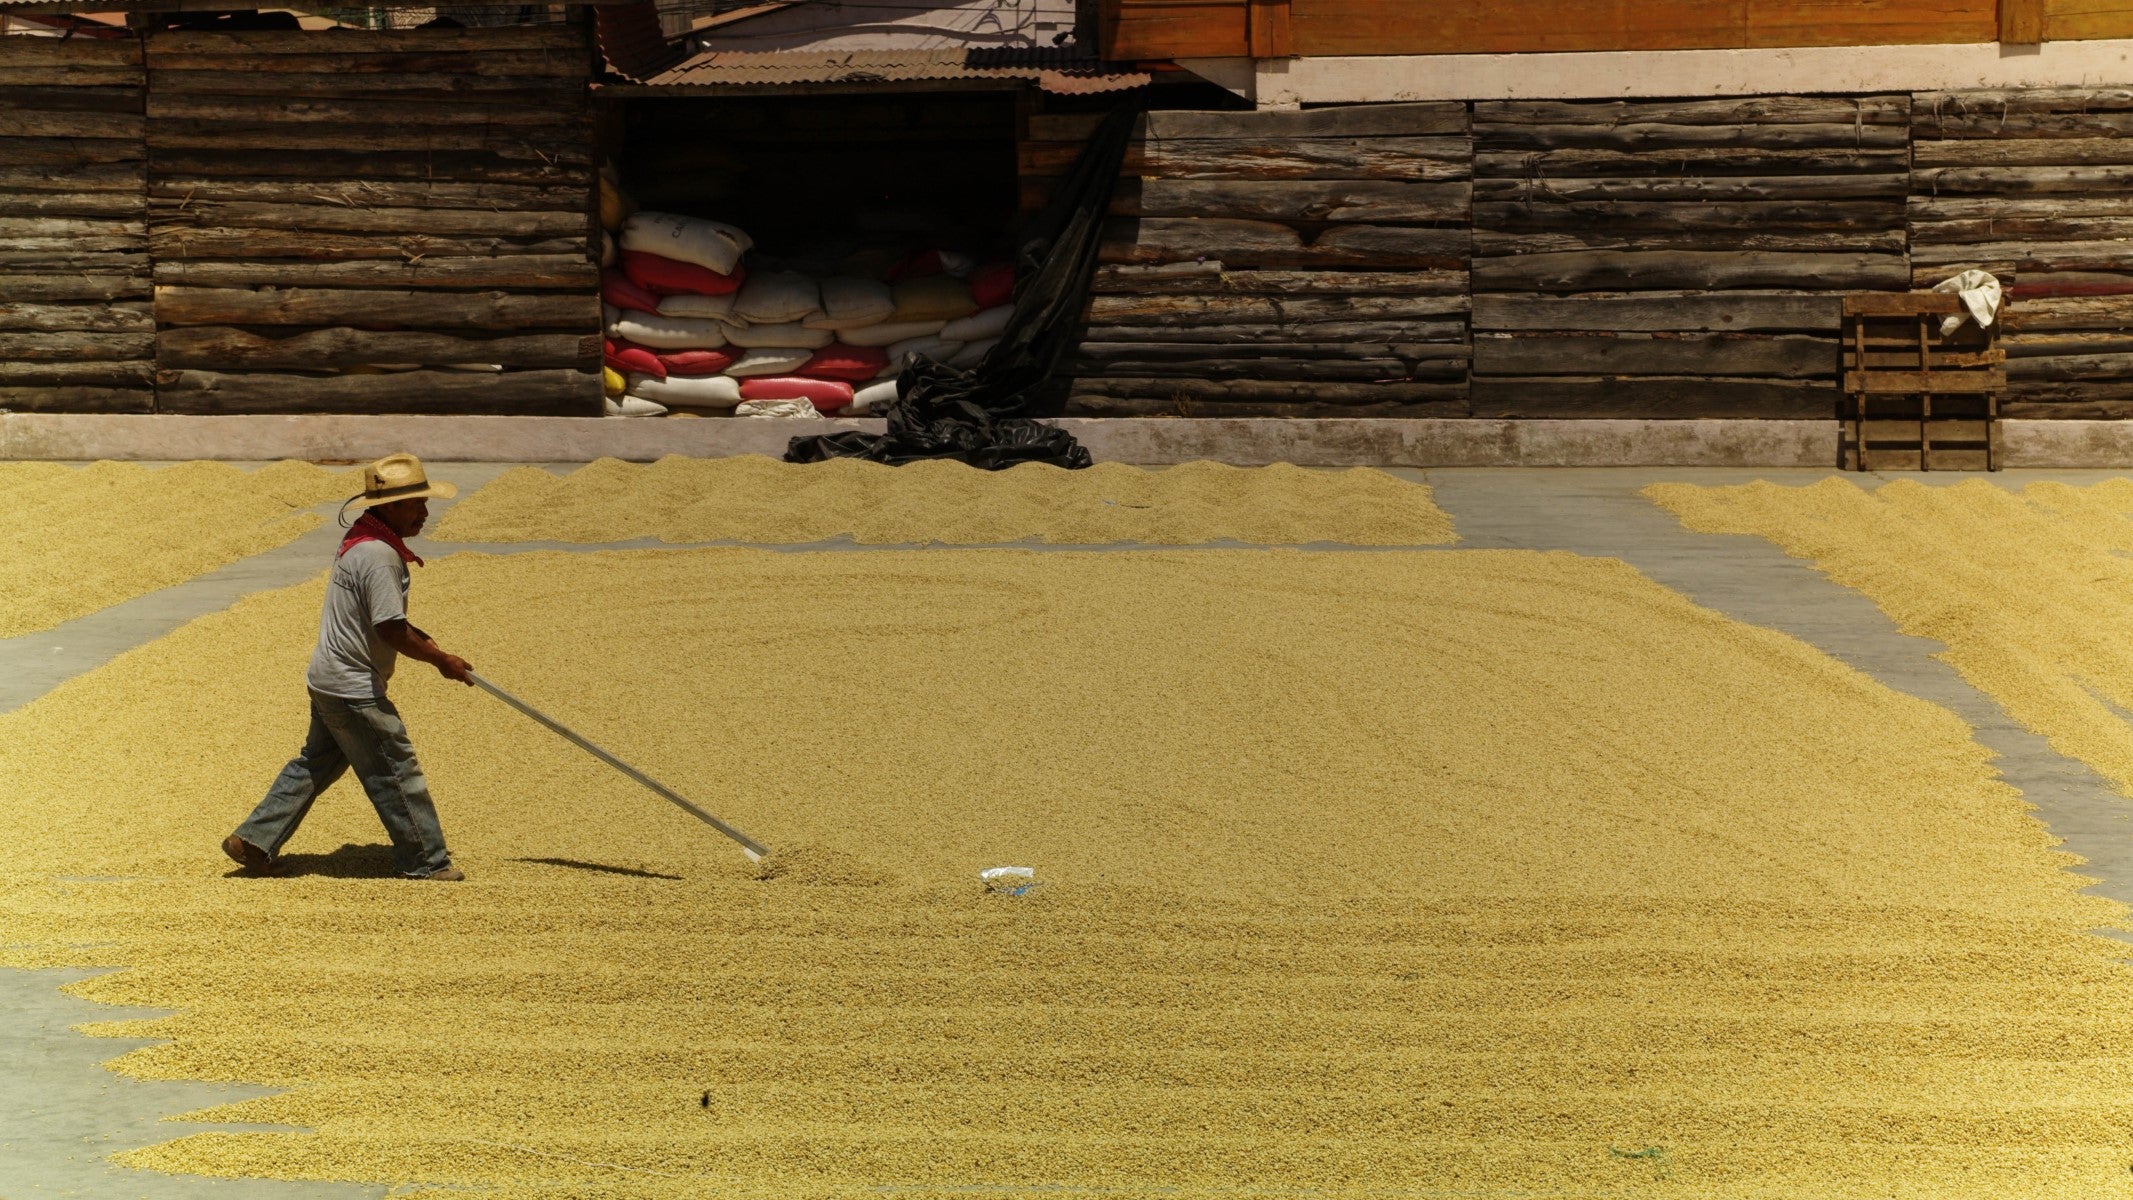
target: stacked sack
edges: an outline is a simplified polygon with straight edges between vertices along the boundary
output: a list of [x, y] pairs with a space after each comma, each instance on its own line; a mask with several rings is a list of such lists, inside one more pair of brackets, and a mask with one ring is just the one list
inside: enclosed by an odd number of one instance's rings
[[895, 396], [895, 379], [914, 352], [963, 367], [975, 366], [995, 344], [1012, 310], [1012, 270], [1004, 264], [982, 268], [966, 256], [937, 250], [910, 255], [877, 278], [854, 271], [822, 277], [776, 268], [751, 271], [743, 260], [755, 243], [744, 231], [720, 222], [665, 213], [629, 212], [625, 200], [609, 205], [603, 186], [602, 218], [615, 217], [617, 226], [604, 242], [602, 285], [609, 415], [658, 415], [670, 409], [783, 415], [804, 403], [816, 412], [860, 415], [874, 410]]

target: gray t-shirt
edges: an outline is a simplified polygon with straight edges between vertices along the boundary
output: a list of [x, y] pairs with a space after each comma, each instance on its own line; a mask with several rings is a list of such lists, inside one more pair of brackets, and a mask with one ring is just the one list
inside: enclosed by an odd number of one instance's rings
[[378, 623], [405, 618], [410, 573], [397, 552], [382, 540], [367, 540], [338, 555], [331, 572], [321, 616], [319, 640], [307, 673], [307, 686], [313, 691], [338, 698], [363, 700], [383, 697], [396, 663], [397, 652], [378, 635]]

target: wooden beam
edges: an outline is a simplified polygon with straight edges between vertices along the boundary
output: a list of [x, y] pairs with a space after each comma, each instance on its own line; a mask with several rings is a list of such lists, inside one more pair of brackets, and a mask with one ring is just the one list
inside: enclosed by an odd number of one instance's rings
[[2044, 39], [2045, 21], [2045, 0], [1998, 0], [1998, 40], [2003, 43], [2028, 45], [2041, 43]]
[[1295, 53], [1305, 56], [1551, 52], [1974, 43], [1994, 40], [1998, 27], [1996, 0], [1792, 0], [1641, 0], [1636, 4], [1594, 3], [1590, 0], [1528, 0], [1515, 4], [1468, 0], [1422, 5], [1406, 0], [1292, 0]]
[[1107, 22], [1102, 47], [1104, 58], [1114, 60], [1160, 59], [1182, 57], [1236, 57], [1250, 54], [1249, 21], [1246, 0], [1116, 0], [1116, 22]]
[[1291, 0], [1248, 0], [1247, 20], [1250, 55], [1255, 58], [1284, 58], [1294, 56], [1296, 52], [1291, 15]]

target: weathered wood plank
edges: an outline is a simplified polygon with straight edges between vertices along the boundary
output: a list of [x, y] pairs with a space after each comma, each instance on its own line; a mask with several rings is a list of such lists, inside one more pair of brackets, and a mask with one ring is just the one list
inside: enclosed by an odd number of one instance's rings
[[592, 188], [594, 175], [590, 163], [490, 151], [439, 153], [421, 150], [369, 153], [316, 150], [300, 154], [267, 154], [244, 150], [186, 149], [151, 143], [149, 155], [157, 175], [223, 178], [241, 181], [290, 180], [417, 180], [469, 185], [494, 183]]
[[153, 410], [153, 390], [145, 385], [131, 388], [104, 386], [0, 386], [0, 410], [20, 412], [124, 413], [143, 413]]
[[86, 138], [139, 140], [144, 134], [145, 120], [138, 114], [103, 112], [73, 112], [0, 108], [0, 137], [21, 138]]
[[2026, 389], [2012, 390], [2000, 402], [2001, 416], [2005, 419], [2030, 420], [2122, 420], [2133, 418], [2133, 398], [2126, 395], [2111, 397], [2096, 395], [2100, 384], [2084, 384], [2072, 388], [2062, 385], [2046, 395], [2031, 396]]
[[0, 332], [0, 361], [23, 362], [91, 362], [142, 360], [153, 356], [155, 340], [153, 333], [130, 332], [62, 331]]
[[365, 99], [388, 100], [433, 99], [449, 103], [490, 104], [526, 102], [565, 107], [582, 105], [585, 101], [583, 80], [554, 78], [492, 77], [448, 73], [367, 74], [337, 78], [310, 72], [271, 71], [271, 60], [250, 62], [235, 70], [155, 70], [155, 91], [164, 96], [302, 96], [313, 99]]
[[1348, 181], [1267, 181], [1151, 179], [1134, 184], [1122, 183], [1114, 194], [1112, 214], [1131, 216], [1219, 217], [1276, 220], [1395, 223], [1466, 221], [1470, 206], [1470, 185], [1464, 182], [1416, 183], [1370, 180]]
[[1192, 364], [1211, 361], [1276, 363], [1280, 361], [1354, 360], [1380, 363], [1465, 361], [1470, 355], [1464, 343], [1399, 342], [1352, 340], [1307, 342], [1268, 339], [1211, 344], [1206, 341], [1084, 341], [1075, 349], [1074, 358], [1082, 364], [1098, 364], [1111, 373], [1139, 374], [1110, 364], [1136, 360]]
[[216, 259], [298, 258], [316, 261], [363, 259], [417, 259], [427, 257], [483, 256], [553, 256], [588, 253], [589, 239], [583, 232], [574, 237], [527, 239], [499, 237], [444, 237], [419, 234], [343, 234], [275, 229], [227, 229], [158, 224], [151, 227], [150, 240], [157, 258]]
[[1476, 334], [1473, 345], [1475, 376], [1631, 375], [1764, 376], [1778, 378], [1834, 377], [1840, 367], [1836, 339], [1786, 335], [1744, 335], [1722, 334], [1669, 336], [1594, 334], [1565, 336]]
[[165, 150], [270, 151], [376, 151], [397, 153], [482, 151], [506, 158], [564, 165], [586, 165], [592, 161], [589, 120], [576, 120], [549, 133], [523, 128], [408, 126], [380, 128], [332, 124], [285, 124], [166, 120], [150, 120], [150, 137], [159, 158]]
[[1902, 173], [1820, 175], [1595, 177], [1587, 178], [1476, 178], [1473, 183], [1475, 203], [1496, 202], [1523, 203], [1593, 201], [1786, 201], [1907, 196], [1912, 180], [1907, 170]]
[[1583, 124], [1605, 126], [1653, 122], [1680, 125], [1774, 126], [1800, 124], [1864, 125], [1868, 126], [1907, 125], [1911, 120], [1911, 100], [1906, 94], [1855, 97], [1765, 96], [1734, 99], [1630, 101], [1476, 101], [1473, 106], [1476, 132], [1502, 126]]
[[1640, 419], [1701, 418], [1828, 420], [1837, 415], [1842, 395], [1833, 382], [1795, 382], [1755, 379], [1680, 377], [1556, 377], [1513, 379], [1476, 377], [1469, 385], [1470, 406], [1475, 417], [1507, 419], [1525, 418]]
[[2018, 166], [2025, 165], [2120, 165], [2133, 163], [2133, 147], [2116, 136], [2085, 138], [2048, 138], [1997, 140], [1978, 139], [1917, 142], [1913, 150], [1914, 166], [1924, 168]]
[[1096, 296], [1089, 303], [1089, 325], [1165, 325], [1308, 324], [1321, 322], [1442, 317], [1448, 311], [1443, 297], [1363, 296], [1285, 297], [1252, 295], [1182, 295]]
[[144, 212], [140, 195], [109, 192], [87, 192], [83, 193], [7, 191], [0, 184], [0, 218], [36, 217], [43, 218], [69, 217], [74, 218], [133, 219], [138, 222]]
[[[270, 65], [277, 73], [307, 73], [333, 75], [418, 75], [453, 74], [524, 79], [586, 78], [591, 68], [583, 50], [521, 51], [442, 50], [431, 52], [381, 53], [300, 53], [277, 56]], [[147, 64], [151, 74], [163, 71], [237, 71], [258, 63], [249, 56], [164, 50], [151, 45]]]
[[0, 111], [140, 114], [143, 107], [144, 88], [139, 86], [73, 87], [40, 87], [0, 86]]
[[1912, 129], [1918, 144], [1934, 144], [1943, 139], [2039, 140], [2103, 138], [2133, 134], [2133, 112], [2111, 111], [2032, 113], [1973, 113], [1935, 118], [1929, 111], [1921, 110]]
[[1115, 359], [1097, 363], [1084, 359], [1070, 361], [1065, 369], [1086, 376], [1101, 370], [1104, 374], [1140, 378], [1235, 379], [1346, 382], [1376, 382], [1418, 379], [1464, 379], [1467, 369], [1464, 361], [1410, 365], [1398, 359], [1263, 358], [1228, 359], [1204, 357], [1195, 360], [1153, 359]]
[[495, 212], [588, 212], [592, 195], [589, 186], [546, 186], [500, 183], [454, 183], [425, 180], [378, 180], [359, 178], [306, 180], [240, 179], [159, 174], [146, 188], [150, 199], [202, 203], [333, 205], [351, 208], [477, 209]]
[[48, 66], [137, 66], [141, 61], [141, 48], [138, 42], [128, 39], [64, 39], [18, 36], [0, 38], [0, 68], [24, 68]]
[[155, 283], [211, 287], [442, 288], [540, 288], [547, 289], [590, 288], [597, 285], [598, 267], [583, 255], [496, 257], [427, 257], [418, 261], [370, 260], [326, 261], [278, 260], [217, 261], [158, 260], [154, 266]]
[[591, 219], [585, 211], [494, 211], [478, 208], [399, 208], [317, 204], [304, 205], [158, 199], [150, 202], [150, 216], [160, 233], [195, 225], [230, 231], [247, 230], [346, 232], [385, 235], [428, 235], [446, 237], [569, 238], [586, 236]]
[[1865, 373], [1846, 373], [1843, 384], [1845, 391], [1873, 394], [1925, 394], [1942, 395], [1981, 394], [2001, 389], [2006, 385], [2006, 374], [1999, 371], [1954, 372], [1913, 372], [1880, 371]]
[[203, 288], [164, 286], [155, 290], [155, 312], [165, 325], [296, 325], [307, 326], [354, 325], [372, 329], [397, 326], [430, 330], [597, 329], [601, 310], [596, 296], [523, 294], [509, 291], [441, 292], [377, 289], [266, 288]]
[[35, 304], [78, 302], [95, 302], [148, 297], [150, 285], [147, 270], [135, 272], [82, 273], [17, 273], [0, 271], [0, 296], [10, 303]]
[[84, 251], [103, 249], [140, 249], [146, 234], [146, 223], [137, 216], [131, 219], [66, 216], [0, 216], [0, 242], [18, 242], [22, 240], [77, 239]]
[[1891, 199], [1805, 202], [1723, 201], [1546, 201], [1490, 202], [1473, 205], [1475, 228], [1492, 231], [1601, 230], [1610, 232], [1631, 230], [1674, 231], [1709, 230], [1797, 231], [1902, 230], [1905, 223], [1905, 208]]
[[1831, 295], [1761, 295], [1745, 293], [1691, 294], [1595, 297], [1476, 295], [1473, 300], [1472, 326], [1476, 331], [1757, 332], [1839, 332], [1842, 323], [1841, 302]]
[[1733, 230], [1713, 229], [1640, 230], [1601, 225], [1581, 230], [1521, 231], [1476, 230], [1472, 240], [1472, 253], [1478, 257], [1606, 250], [1639, 251], [1683, 250], [1688, 251], [1872, 252], [1900, 255], [1909, 244], [1904, 229], [1831, 231], [1774, 231], [1745, 226]]
[[[163, 121], [221, 121], [260, 127], [295, 125], [372, 125], [388, 129], [469, 125], [568, 129], [584, 122], [585, 103], [543, 105], [324, 98], [309, 92], [272, 98], [172, 95], [152, 89], [146, 101], [147, 117], [157, 122], [160, 135]], [[121, 136], [116, 134], [96, 134], [88, 136]]]
[[154, 365], [144, 359], [133, 361], [107, 360], [63, 360], [37, 361], [0, 358], [0, 387], [146, 387], [153, 379]]
[[1320, 231], [1308, 241], [1296, 229], [1275, 223], [1214, 218], [1115, 218], [1107, 222], [1099, 260], [1108, 263], [1158, 263], [1213, 259], [1241, 266], [1285, 267], [1456, 268], [1465, 264], [1468, 238], [1464, 230], [1392, 226], [1340, 225]]
[[[1270, 143], [1200, 139], [1185, 139], [1137, 144], [1128, 151], [1121, 173], [1144, 177], [1255, 180], [1293, 179], [1446, 181], [1471, 177], [1471, 145], [1464, 137], [1295, 140]], [[1024, 143], [1019, 150], [1020, 171], [1026, 176], [1063, 176], [1071, 169], [1081, 147], [1066, 143]]]
[[2061, 354], [2048, 357], [2010, 358], [2006, 367], [2006, 378], [2035, 381], [2133, 380], [2133, 353]]
[[1150, 398], [1187, 398], [1198, 401], [1354, 403], [1410, 403], [1464, 399], [1465, 383], [1417, 382], [1357, 383], [1261, 380], [1198, 380], [1186, 378], [1136, 378], [1108, 377], [1075, 379], [1070, 387], [1070, 396], [1085, 397]]
[[159, 30], [148, 36], [147, 46], [151, 59], [171, 54], [207, 54], [249, 59], [259, 56], [314, 55], [322, 52], [347, 53], [397, 53], [455, 51], [482, 51], [583, 50], [588, 42], [583, 28], [568, 24], [553, 24], [453, 29], [291, 31], [205, 31]]
[[2011, 121], [2035, 114], [2065, 113], [2078, 114], [2116, 110], [2133, 110], [2133, 86], [2064, 86], [1985, 89], [1917, 93], [1912, 110], [1915, 125], [1937, 129], [1968, 120], [1987, 126], [1995, 125], [2004, 118]]
[[1466, 325], [1460, 320], [1393, 320], [1384, 321], [1340, 321], [1299, 324], [1244, 323], [1229, 325], [1091, 325], [1082, 333], [1086, 343], [1173, 342], [1206, 345], [1260, 345], [1279, 346], [1291, 343], [1323, 343], [1337, 341], [1362, 345], [1381, 344], [1464, 346], [1467, 339]]
[[2107, 195], [1982, 196], [1948, 196], [1920, 195], [1911, 197], [1906, 204], [1907, 217], [1914, 225], [1940, 222], [1996, 219], [2019, 220], [2122, 216], [2133, 216], [2133, 196]]
[[415, 362], [430, 365], [485, 363], [519, 367], [558, 367], [589, 366], [599, 360], [601, 347], [599, 335], [545, 334], [476, 338], [425, 332], [377, 332], [335, 328], [275, 336], [227, 326], [166, 327], [154, 339], [154, 354], [159, 366], [217, 369], [312, 369], [389, 362]]
[[1994, 194], [2009, 195], [2063, 193], [2089, 193], [2121, 191], [2133, 184], [2133, 165], [2108, 166], [1919, 167], [1912, 175], [1916, 192], [1927, 195], [1954, 194]]
[[[144, 80], [140, 66], [92, 66], [52, 65], [10, 66], [0, 63], [0, 87], [77, 87], [140, 86]], [[29, 41], [34, 39], [9, 37], [2, 44]]]
[[1928, 243], [1912, 247], [1912, 265], [1922, 268], [1938, 265], [1960, 266], [2005, 266], [2016, 270], [2035, 269], [2078, 269], [2133, 270], [2133, 242], [2105, 240], [2076, 242], [2014, 241], [1955, 244]]
[[[63, 304], [59, 305], [0, 300], [0, 330], [71, 331], [120, 333], [153, 333], [155, 323], [149, 303], [143, 302]], [[0, 285], [0, 297], [12, 291]]]
[[1901, 256], [1879, 254], [1673, 251], [1587, 251], [1475, 260], [1470, 267], [1476, 291], [1589, 291], [1635, 289], [1727, 288], [1787, 288], [1830, 291], [1906, 289], [1911, 283], [1911, 269]]
[[1909, 167], [1910, 150], [1784, 149], [1705, 147], [1639, 153], [1599, 149], [1570, 149], [1546, 151], [1475, 151], [1472, 170], [1476, 178], [1522, 178], [1532, 176], [1581, 177], [1676, 176], [1694, 174], [1753, 176], [1781, 174], [1889, 174]]
[[2002, 325], [2010, 335], [2035, 331], [2108, 330], [2133, 329], [2133, 295], [2032, 299], [2004, 306], [2000, 315]]
[[1072, 417], [1156, 417], [1292, 419], [1357, 418], [1396, 419], [1437, 418], [1461, 418], [1468, 415], [1463, 397], [1448, 395], [1442, 399], [1407, 402], [1388, 401], [1320, 402], [1240, 401], [1194, 399], [1190, 397], [1146, 397], [1126, 398], [1076, 393], [1067, 399], [1064, 415]]
[[1477, 153], [1585, 149], [1646, 153], [1709, 148], [1775, 150], [1800, 149], [1887, 150], [1909, 147], [1911, 132], [1908, 126], [1855, 124], [1849, 121], [1838, 124], [1700, 124], [1634, 123], [1611, 126], [1588, 124], [1478, 126], [1473, 137]]
[[138, 199], [146, 174], [145, 164], [134, 162], [95, 164], [66, 164], [54, 166], [20, 166], [11, 164], [0, 166], [0, 195], [13, 195], [26, 192], [47, 192], [65, 195], [89, 193], [130, 195]]
[[[1407, 271], [1342, 270], [1334, 271], [1226, 270], [1221, 261], [1169, 264], [1099, 266], [1092, 283], [1092, 291], [1107, 294], [1194, 293], [1302, 295], [1434, 295], [1459, 298], [1467, 291], [1468, 279], [1465, 270], [1431, 269]], [[1456, 300], [1457, 307], [1464, 309], [1464, 299]]]
[[371, 414], [425, 413], [597, 416], [600, 411], [600, 378], [597, 373], [566, 370], [545, 370], [480, 373], [446, 370], [403, 372], [381, 375], [320, 376], [278, 373], [247, 374], [189, 370], [156, 371], [159, 411], [186, 413], [247, 413], [351, 412]]
[[[1215, 111], [1163, 110], [1146, 113], [1137, 121], [1135, 136], [1160, 140], [1185, 139], [1266, 141], [1315, 138], [1408, 137], [1467, 133], [1467, 106], [1457, 101], [1353, 105], [1291, 111]], [[1034, 141], [1085, 142], [1103, 119], [1101, 114], [1034, 115], [1029, 121], [1028, 138]]]
[[0, 137], [0, 163], [12, 168], [30, 166], [68, 168], [86, 164], [109, 164], [139, 161], [146, 155], [142, 139], [9, 137]]
[[1851, 0], [1837, 5], [1815, 2], [1716, 3], [1711, 0], [1647, 0], [1635, 5], [1594, 4], [1589, 0], [1540, 0], [1512, 5], [1422, 6], [1378, 0], [1295, 0], [1291, 12], [1298, 53], [1305, 56], [1467, 54], [1904, 45], [1992, 42], [1998, 29], [1992, 0]]
[[2079, 217], [1989, 218], [1961, 221], [1918, 221], [1911, 226], [1911, 240], [1915, 245], [1940, 244], [1978, 245], [2005, 242], [2083, 242], [2116, 240], [2133, 237], [2133, 215], [2115, 217]]
[[108, 239], [21, 239], [0, 243], [0, 273], [51, 273], [72, 270], [107, 272], [142, 270], [148, 266], [147, 245], [139, 238], [112, 238]]

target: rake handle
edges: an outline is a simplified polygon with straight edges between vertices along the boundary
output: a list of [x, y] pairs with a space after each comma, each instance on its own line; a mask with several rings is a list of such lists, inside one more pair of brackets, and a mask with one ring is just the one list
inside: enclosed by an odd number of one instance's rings
[[751, 861], [758, 861], [769, 853], [768, 849], [751, 838], [581, 735], [476, 673], [470, 671], [467, 676], [474, 684], [608, 764], [629, 777], [717, 830], [740, 845]]

